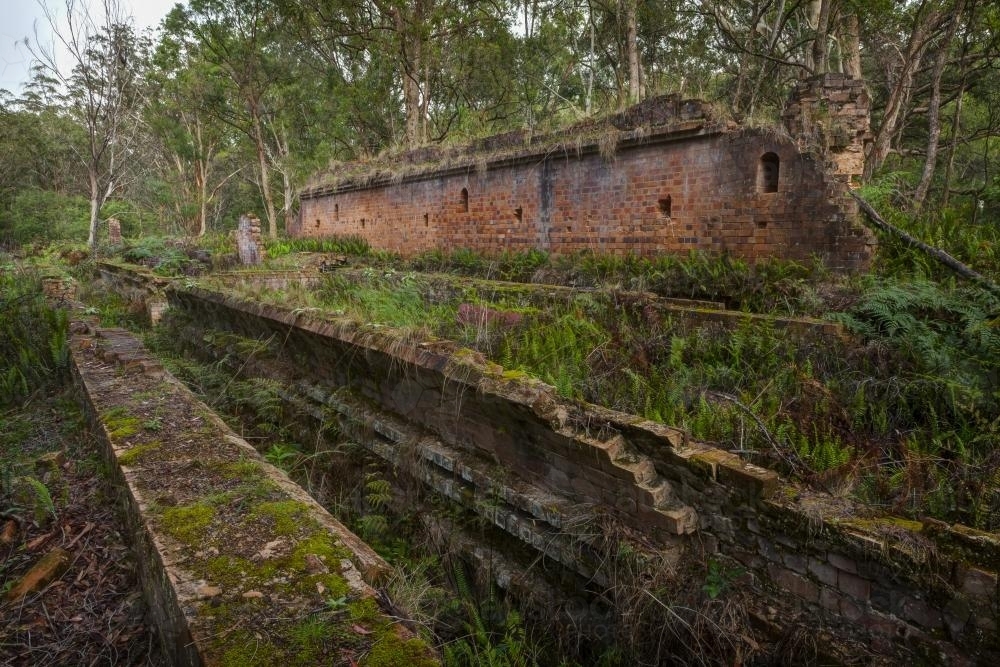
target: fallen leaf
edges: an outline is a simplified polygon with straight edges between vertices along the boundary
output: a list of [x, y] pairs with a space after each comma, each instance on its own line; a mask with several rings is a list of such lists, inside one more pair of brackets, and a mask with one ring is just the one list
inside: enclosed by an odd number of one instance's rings
[[29, 551], [37, 549], [40, 546], [54, 535], [53, 531], [35, 538], [27, 543], [26, 547]]
[[370, 635], [373, 631], [367, 629], [357, 624], [352, 625], [352, 630], [356, 633], [362, 635]]

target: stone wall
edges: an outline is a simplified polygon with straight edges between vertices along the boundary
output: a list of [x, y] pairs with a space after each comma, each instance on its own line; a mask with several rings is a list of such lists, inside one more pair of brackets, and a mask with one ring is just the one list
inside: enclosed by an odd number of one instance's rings
[[[800, 144], [783, 131], [736, 129], [714, 120], [704, 105], [662, 100], [668, 111], [630, 123], [609, 122], [600, 135], [583, 133], [577, 142], [534, 140], [514, 153], [482, 151], [465, 159], [437, 159], [397, 174], [389, 168], [303, 190], [299, 220], [290, 233], [297, 236], [360, 235], [376, 246], [408, 255], [436, 248], [464, 247], [487, 251], [541, 249], [562, 254], [585, 249], [614, 254], [703, 251], [728, 254], [751, 260], [769, 257], [806, 260], [818, 255], [838, 269], [861, 269], [870, 261], [872, 238], [857, 222], [857, 204], [846, 194], [850, 179], [860, 172], [860, 164], [826, 155], [831, 150], [853, 155], [867, 135], [867, 100], [862, 89], [839, 79], [822, 78], [795, 92], [785, 121], [791, 130], [809, 134]], [[828, 92], [850, 99], [825, 108], [821, 122], [814, 101]], [[824, 122], [829, 128], [820, 133], [816, 128]], [[401, 162], [422, 157], [402, 156]], [[821, 133], [826, 143], [814, 141]]]
[[412, 340], [384, 328], [315, 319], [302, 312], [246, 301], [203, 290], [174, 288], [168, 292], [173, 305], [202, 327], [281, 342], [274, 352], [293, 368], [289, 387], [366, 425], [351, 432], [393, 461], [404, 446], [417, 447], [425, 481], [456, 502], [478, 511], [489, 511], [492, 522], [545, 555], [585, 575], [591, 566], [568, 528], [574, 506], [613, 520], [656, 544], [655, 551], [740, 564], [756, 601], [751, 615], [780, 636], [798, 628], [828, 645], [849, 645], [892, 662], [920, 657], [938, 662], [1000, 659], [997, 649], [997, 572], [1000, 567], [1000, 539], [961, 526], [880, 516], [850, 502], [795, 486], [726, 452], [688, 439], [682, 431], [596, 406], [564, 401], [547, 385], [518, 378], [449, 343]]
[[[270, 464], [159, 364], [129, 332], [119, 329], [101, 329], [79, 320], [72, 323], [71, 364], [92, 432], [101, 444], [102, 454], [127, 517], [128, 537], [137, 554], [139, 580], [165, 653], [171, 664], [197, 666], [314, 662], [337, 652], [340, 661], [364, 665], [406, 664], [425, 667], [440, 664], [430, 647], [378, 606], [387, 599], [372, 586], [383, 583], [390, 569], [384, 560], [278, 469]], [[366, 637], [322, 652], [303, 639], [303, 622], [314, 623], [327, 637]], [[341, 596], [352, 605], [334, 615], [319, 615], [328, 600]]]

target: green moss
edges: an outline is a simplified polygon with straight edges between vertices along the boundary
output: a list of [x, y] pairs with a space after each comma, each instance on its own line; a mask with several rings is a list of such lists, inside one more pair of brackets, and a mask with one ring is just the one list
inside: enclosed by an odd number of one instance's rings
[[225, 479], [238, 479], [248, 481], [262, 478], [264, 474], [259, 462], [251, 459], [240, 459], [239, 461], [226, 464], [220, 469], [221, 473]]
[[295, 569], [302, 570], [305, 566], [305, 557], [311, 554], [320, 557], [328, 566], [335, 567], [341, 559], [350, 558], [350, 552], [339, 544], [331, 533], [321, 528], [312, 533], [306, 538], [299, 540], [292, 554], [289, 565]]
[[433, 667], [441, 663], [434, 659], [426, 643], [418, 638], [403, 640], [394, 631], [387, 631], [379, 636], [367, 655], [359, 664], [368, 667], [394, 667], [405, 664], [409, 667]]
[[842, 521], [842, 525], [853, 527], [872, 532], [883, 532], [886, 528], [893, 529], [902, 529], [911, 532], [918, 533], [922, 531], [924, 526], [921, 521], [905, 519], [901, 517], [886, 516], [866, 519], [855, 518]]
[[325, 652], [325, 643], [330, 637], [332, 628], [325, 622], [316, 618], [311, 618], [304, 621], [292, 629], [289, 634], [295, 648], [294, 664], [307, 665], [320, 664]]
[[152, 442], [134, 446], [128, 450], [118, 455], [118, 461], [121, 466], [132, 466], [139, 462], [145, 455], [160, 448], [163, 444], [158, 441]]
[[175, 538], [186, 543], [192, 543], [201, 538], [215, 516], [215, 509], [209, 504], [202, 502], [186, 506], [165, 509], [162, 516], [163, 528]]
[[[318, 574], [299, 578], [300, 583], [297, 587], [298, 591], [303, 594], [313, 593], [318, 591], [317, 584], [321, 584], [324, 590], [323, 595], [324, 597], [336, 599], [349, 595], [351, 592], [346, 580], [338, 574], [332, 573], [327, 574]], [[331, 564], [332, 567], [339, 569], [339, 564]]]
[[137, 417], [126, 416], [118, 417], [112, 417], [106, 414], [102, 419], [109, 433], [109, 437], [113, 440], [127, 438], [137, 433], [142, 429], [141, 420]]
[[205, 565], [205, 570], [210, 580], [226, 588], [232, 588], [239, 587], [244, 588], [251, 587], [259, 583], [273, 578], [277, 570], [276, 564], [270, 561], [257, 564], [245, 558], [235, 556], [223, 555], [210, 559]]
[[278, 663], [281, 656], [279, 651], [271, 644], [265, 643], [246, 632], [238, 631], [227, 637], [223, 650], [223, 654], [218, 664], [222, 667], [250, 667]]
[[348, 605], [351, 620], [355, 622], [364, 623], [374, 623], [383, 627], [387, 622], [373, 598], [365, 598], [351, 603]]
[[314, 528], [316, 523], [310, 516], [312, 510], [309, 506], [301, 502], [293, 500], [260, 503], [253, 511], [253, 515], [259, 517], [268, 517], [274, 521], [274, 534], [289, 536], [298, 533], [303, 527]]

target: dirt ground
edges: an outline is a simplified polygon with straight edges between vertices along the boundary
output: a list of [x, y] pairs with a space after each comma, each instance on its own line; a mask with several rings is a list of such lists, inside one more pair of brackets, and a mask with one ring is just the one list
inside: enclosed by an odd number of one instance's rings
[[[93, 440], [69, 390], [50, 395], [35, 394], [26, 404], [0, 411], [0, 665], [166, 666], [152, 629], [145, 623], [146, 609], [138, 584], [135, 564], [122, 535], [121, 519]], [[10, 600], [7, 594], [44, 556], [65, 549], [68, 565], [60, 575], [39, 590]]]

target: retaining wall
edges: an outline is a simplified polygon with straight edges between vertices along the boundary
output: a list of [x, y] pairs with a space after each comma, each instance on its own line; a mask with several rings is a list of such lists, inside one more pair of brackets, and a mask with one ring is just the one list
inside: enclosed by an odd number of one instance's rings
[[[148, 355], [139, 342], [124, 330], [94, 328], [83, 322], [73, 322], [71, 347], [73, 367], [92, 427], [104, 443], [105, 457], [125, 508], [131, 541], [138, 556], [143, 590], [167, 655], [175, 665], [294, 664], [428, 665], [439, 664], [429, 647], [380, 608], [372, 585], [389, 570], [383, 560], [238, 436]], [[341, 610], [329, 611], [327, 599], [352, 600]], [[308, 629], [322, 632], [321, 643], [306, 638]]]

